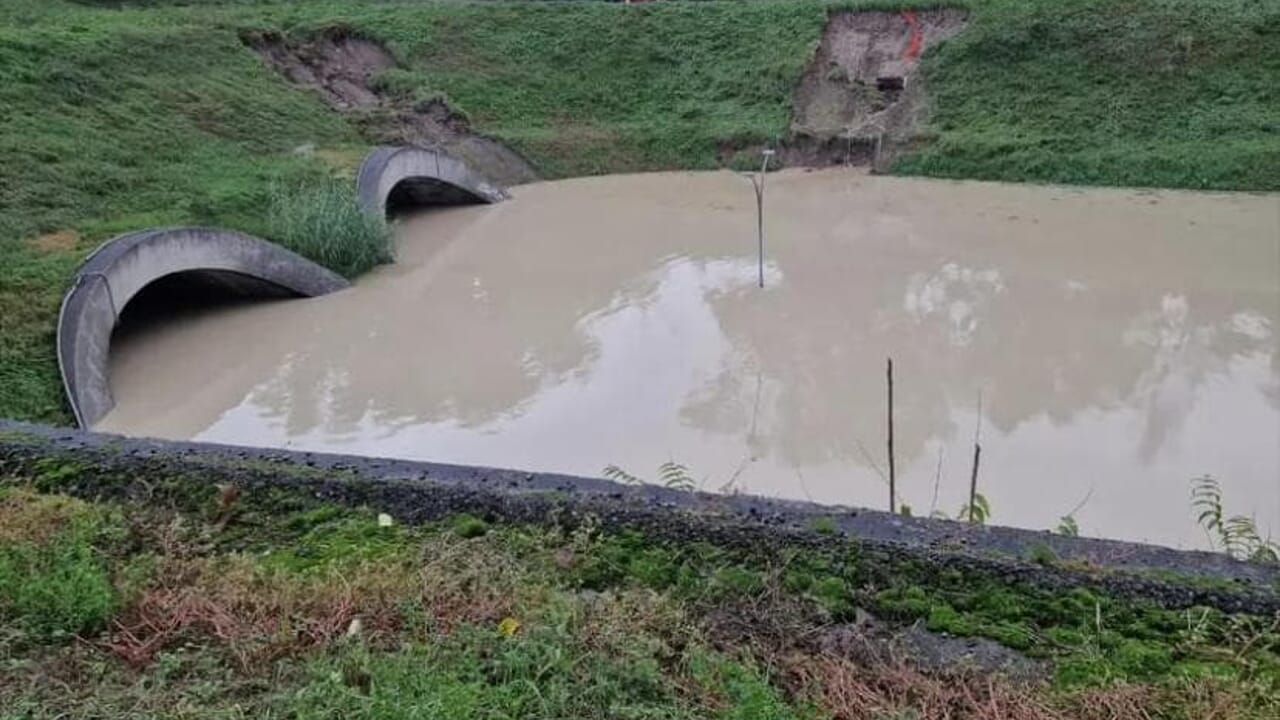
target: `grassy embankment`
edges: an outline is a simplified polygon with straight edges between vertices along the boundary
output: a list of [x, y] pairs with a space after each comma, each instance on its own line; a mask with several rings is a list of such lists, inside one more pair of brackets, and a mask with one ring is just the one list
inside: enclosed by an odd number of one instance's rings
[[[1280, 711], [1280, 619], [1195, 608], [1173, 611], [1084, 588], [1053, 592], [976, 571], [900, 563], [888, 568], [848, 544], [743, 551], [702, 542], [669, 544], [628, 532], [605, 532], [591, 518], [562, 512], [539, 526], [495, 523], [464, 515], [419, 527], [319, 501], [310, 491], [211, 485], [209, 469], [144, 477], [83, 467], [73, 458], [52, 454], [37, 462], [7, 461], [0, 476], [0, 718], [86, 717], [819, 718], [1073, 720], [1272, 718]], [[1034, 659], [1019, 680], [964, 669], [964, 649], [933, 659], [947, 668], [921, 672], [929, 653], [876, 654], [887, 647], [871, 625], [849, 634], [838, 626], [860, 620], [865, 609], [901, 630], [914, 621], [931, 632], [991, 638]], [[62, 492], [103, 499], [87, 503]]]
[[[769, 140], [786, 131], [790, 92], [819, 36], [828, 6], [819, 2], [705, 3], [623, 7], [613, 4], [362, 2], [203, 2], [123, 11], [88, 8], [61, 0], [9, 0], [0, 14], [0, 416], [66, 423], [53, 356], [53, 327], [59, 296], [84, 252], [114, 233], [164, 224], [214, 224], [270, 235], [351, 273], [377, 256], [335, 260], [268, 222], [272, 184], [289, 186], [351, 169], [368, 143], [362, 119], [339, 117], [313, 96], [288, 86], [240, 43], [240, 30], [272, 28], [299, 35], [339, 24], [388, 44], [405, 66], [382, 79], [387, 90], [418, 98], [443, 95], [481, 130], [520, 148], [547, 176], [716, 165], [721, 145]], [[1280, 189], [1280, 5], [1261, 0], [959, 0], [975, 11], [967, 31], [925, 59], [935, 111], [930, 143], [901, 160], [896, 171], [953, 177], [1231, 189]], [[840, 7], [898, 7], [896, 2], [839, 3]]]

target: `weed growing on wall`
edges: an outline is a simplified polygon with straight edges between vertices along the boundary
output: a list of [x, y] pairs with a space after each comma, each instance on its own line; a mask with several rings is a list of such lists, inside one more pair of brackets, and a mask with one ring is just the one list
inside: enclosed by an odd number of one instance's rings
[[1197, 521], [1206, 532], [1212, 542], [1223, 552], [1235, 558], [1258, 562], [1273, 563], [1280, 562], [1280, 547], [1274, 542], [1260, 536], [1253, 518], [1240, 515], [1228, 516], [1225, 510], [1222, 489], [1217, 480], [1208, 474], [1192, 479], [1192, 507], [1197, 513]]

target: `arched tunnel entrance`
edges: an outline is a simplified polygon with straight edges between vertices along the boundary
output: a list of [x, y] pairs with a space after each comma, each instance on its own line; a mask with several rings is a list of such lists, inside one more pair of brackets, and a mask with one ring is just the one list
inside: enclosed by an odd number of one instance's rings
[[[85, 260], [64, 297], [57, 330], [57, 355], [67, 398], [79, 427], [91, 427], [114, 407], [109, 381], [110, 347], [115, 339], [125, 340], [134, 333], [248, 301], [322, 295], [349, 286], [344, 278], [280, 246], [242, 233], [210, 228], [167, 228], [130, 233], [107, 241]], [[504, 191], [475, 174], [464, 162], [443, 153], [414, 147], [379, 147], [367, 156], [359, 171], [356, 188], [364, 211], [384, 216], [414, 207], [497, 202], [507, 198]]]
[[433, 178], [408, 177], [398, 182], [388, 192], [384, 210], [387, 216], [392, 217], [425, 207], [473, 204], [480, 202], [472, 192]]
[[381, 147], [376, 149], [363, 161], [357, 176], [357, 191], [364, 211], [376, 214], [394, 214], [409, 208], [443, 205], [493, 203], [506, 199], [506, 192], [477, 174], [461, 160], [438, 151], [412, 147]]
[[129, 333], [164, 314], [175, 314], [180, 320], [182, 312], [227, 302], [243, 302], [249, 298], [278, 298], [322, 295], [344, 288], [349, 284], [338, 275], [284, 248], [242, 233], [204, 228], [170, 228], [122, 235], [103, 244], [83, 263], [63, 301], [57, 332], [57, 355], [68, 400], [78, 425], [90, 428], [114, 407], [109, 381], [110, 347], [118, 325]]
[[186, 312], [206, 307], [232, 306], [260, 300], [296, 298], [301, 296], [297, 291], [260, 278], [237, 272], [214, 269], [194, 269], [174, 273], [158, 278], [142, 287], [120, 312], [118, 324], [144, 323], [160, 315]]
[[112, 358], [122, 345], [153, 332], [159, 332], [201, 317], [234, 309], [245, 305], [299, 298], [299, 293], [286, 287], [245, 274], [220, 270], [187, 270], [158, 278], [141, 289], [121, 310], [111, 336]]

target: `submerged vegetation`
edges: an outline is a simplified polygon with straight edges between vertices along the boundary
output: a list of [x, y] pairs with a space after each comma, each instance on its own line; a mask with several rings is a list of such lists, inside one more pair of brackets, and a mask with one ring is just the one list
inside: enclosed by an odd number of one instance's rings
[[[696, 541], [673, 543], [632, 530], [607, 530], [590, 515], [554, 513], [535, 525], [461, 515], [415, 526], [372, 510], [328, 504], [302, 488], [211, 486], [206, 477], [101, 475], [52, 456], [35, 464], [8, 462], [0, 473], [0, 663], [0, 714], [6, 717], [88, 717], [128, 713], [138, 717], [433, 717], [796, 718], [1270, 718], [1280, 709], [1280, 619], [1201, 607], [1166, 609], [1152, 601], [1121, 599], [1083, 585], [1067, 593], [961, 566], [950, 568], [880, 558], [851, 544], [781, 546], [767, 551]], [[89, 503], [61, 493], [75, 489], [103, 498]]]

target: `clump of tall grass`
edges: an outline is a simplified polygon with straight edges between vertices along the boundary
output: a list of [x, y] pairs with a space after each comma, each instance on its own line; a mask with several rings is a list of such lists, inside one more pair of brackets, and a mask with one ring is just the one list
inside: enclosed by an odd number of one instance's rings
[[363, 211], [354, 192], [348, 183], [333, 179], [307, 181], [298, 185], [273, 187], [267, 222], [267, 234], [274, 241], [348, 278], [357, 276], [393, 259], [390, 232], [384, 218]]

